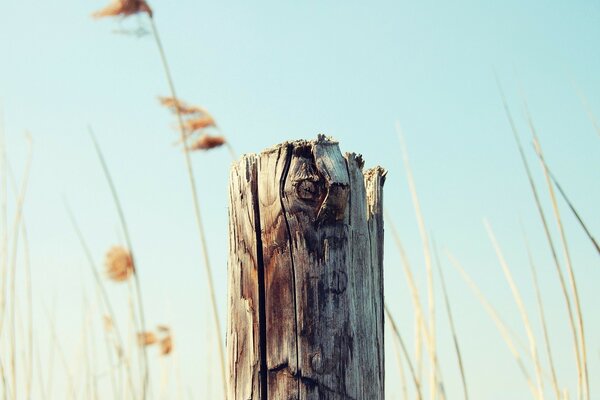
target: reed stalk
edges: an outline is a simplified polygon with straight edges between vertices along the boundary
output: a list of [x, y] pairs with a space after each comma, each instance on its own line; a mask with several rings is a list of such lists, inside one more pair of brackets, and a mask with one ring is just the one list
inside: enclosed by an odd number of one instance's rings
[[437, 383], [438, 377], [436, 377], [437, 366], [436, 345], [435, 310], [435, 303], [433, 281], [433, 272], [431, 252], [427, 233], [412, 171], [409, 161], [407, 147], [399, 123], [397, 123], [396, 128], [399, 139], [403, 161], [406, 172], [408, 184], [418, 225], [420, 237], [422, 242], [423, 252], [425, 262], [427, 281], [428, 304], [429, 320], [429, 352], [431, 365], [430, 372], [430, 382], [431, 398], [436, 399]]
[[[201, 214], [195, 179], [190, 156], [189, 148], [186, 139], [184, 122], [180, 111], [176, 106], [176, 112], [179, 128], [181, 140], [184, 148], [184, 158], [191, 191], [196, 222], [199, 234], [201, 248], [203, 256], [210, 298], [215, 330], [217, 339], [217, 346], [219, 354], [220, 368], [223, 391], [223, 396], [227, 393], [225, 373], [225, 360], [223, 344], [221, 338], [221, 326], [219, 317], [215, 291], [211, 266], [209, 258], [205, 234]], [[169, 88], [171, 97], [178, 101], [174, 83], [169, 65], [163, 45], [153, 16], [149, 16], [152, 31], [159, 53]], [[228, 146], [233, 158], [235, 155], [232, 148]]]
[[530, 348], [531, 356], [535, 367], [538, 398], [543, 400], [544, 396], [544, 392], [542, 378], [542, 372], [537, 350], [536, 342], [528, 315], [520, 292], [517, 287], [508, 264], [497, 241], [496, 237], [491, 226], [487, 220], [484, 220], [484, 224], [495, 251], [504, 274], [522, 319], [528, 339]]
[[[119, 327], [113, 307], [105, 287], [99, 274], [94, 261], [93, 256], [73, 212], [65, 199], [64, 205], [73, 228], [79, 240], [81, 246], [83, 250], [96, 285], [97, 291], [101, 297], [101, 301], [111, 320], [117, 346], [117, 353], [119, 360], [124, 362], [131, 396], [135, 399], [134, 386], [132, 379], [132, 374], [128, 360], [124, 359], [124, 345]], [[109, 352], [110, 361], [112, 365], [112, 352]], [[112, 371], [111, 378], [112, 380]]]
[[534, 398], [538, 397], [536, 388], [533, 384], [529, 373], [517, 348], [514, 343], [508, 327], [501, 318], [495, 308], [491, 305], [482, 292], [458, 261], [453, 255], [447, 252], [447, 256], [454, 268], [456, 269], [475, 295], [495, 324], [504, 341], [516, 362], [519, 368], [526, 380], [528, 386]]
[[448, 318], [453, 340], [454, 349], [457, 357], [463, 390], [464, 398], [465, 400], [469, 400], [466, 377], [463, 360], [453, 316], [451, 305], [449, 298], [445, 280], [436, 246], [434, 241], [433, 245], [436, 263], [441, 285], [446, 311]]
[[561, 400], [561, 394], [559, 386], [552, 352], [550, 342], [548, 330], [543, 303], [536, 270], [528, 240], [523, 229], [523, 235], [533, 282], [536, 296], [536, 300], [538, 312], [543, 333], [544, 345], [550, 368], [553, 389], [555, 393], [557, 400]]
[[411, 376], [415, 385], [415, 388], [418, 400], [422, 400], [423, 398], [420, 382], [416, 374], [415, 369], [411, 361], [406, 347], [399, 330], [387, 306], [388, 305], [384, 305], [385, 314], [391, 327], [395, 337], [400, 345], [411, 374]]
[[567, 241], [551, 179], [548, 172], [539, 140], [530, 114], [525, 103], [526, 112], [528, 121], [533, 137], [536, 152], [541, 161], [541, 164], [545, 177], [552, 204], [554, 215], [563, 249], [564, 257], [566, 265], [577, 317], [579, 342], [581, 351], [581, 368], [583, 371], [583, 398], [589, 400], [590, 396], [587, 356], [587, 349], [585, 335], [584, 322], [581, 303]]
[[572, 334], [573, 345], [573, 349], [575, 356], [578, 385], [578, 397], [579, 399], [583, 390], [583, 373], [580, 349], [579, 337], [572, 306], [566, 283], [550, 231], [537, 189], [534, 182], [518, 133], [517, 129], [502, 88], [498, 79], [497, 83], [502, 101], [504, 110], [512, 132], [523, 166], [525, 170], [529, 185], [533, 195], [535, 203], [551, 253], [555, 270], [557, 274], [568, 315], [569, 326]]

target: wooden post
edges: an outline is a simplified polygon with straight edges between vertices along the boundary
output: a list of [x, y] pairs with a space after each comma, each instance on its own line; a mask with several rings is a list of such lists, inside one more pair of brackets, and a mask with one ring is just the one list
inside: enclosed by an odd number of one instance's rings
[[230, 246], [229, 269], [227, 348], [228, 356], [228, 400], [278, 400], [339, 399], [376, 400], [384, 398], [383, 232], [382, 189], [386, 173], [380, 166], [362, 173], [363, 162], [360, 155], [340, 153], [337, 142], [320, 135], [316, 141], [285, 142], [259, 154], [246, 155], [232, 167], [230, 178], [229, 235]]

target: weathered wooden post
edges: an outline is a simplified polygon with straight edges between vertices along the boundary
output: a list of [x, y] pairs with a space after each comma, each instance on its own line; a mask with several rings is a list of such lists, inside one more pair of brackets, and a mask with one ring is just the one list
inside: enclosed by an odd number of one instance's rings
[[227, 341], [229, 370], [228, 400], [274, 400], [339, 399], [376, 400], [384, 398], [383, 229], [382, 194], [385, 172], [380, 166], [362, 173], [363, 159], [353, 154], [341, 155], [337, 142], [320, 135], [316, 141], [286, 142], [258, 154], [246, 155], [232, 167], [230, 178], [229, 235], [230, 239]]

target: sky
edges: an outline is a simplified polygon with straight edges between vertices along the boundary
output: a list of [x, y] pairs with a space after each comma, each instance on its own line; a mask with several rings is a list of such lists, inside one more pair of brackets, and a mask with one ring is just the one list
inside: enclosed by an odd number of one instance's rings
[[[398, 1], [211, 2], [158, 0], [151, 2], [181, 100], [207, 107], [238, 154], [260, 151], [282, 141], [328, 134], [339, 140], [341, 150], [362, 153], [368, 166], [383, 165], [388, 171], [384, 204], [400, 233], [426, 305], [424, 259], [395, 126], [399, 124], [404, 134], [428, 233], [435, 239], [451, 298], [471, 396], [477, 399], [530, 399], [527, 386], [493, 322], [447, 260], [447, 252], [456, 256], [521, 340], [527, 342], [522, 322], [482, 222], [485, 217], [493, 228], [525, 300], [541, 351], [542, 338], [523, 234], [527, 235], [538, 270], [559, 380], [575, 396], [576, 377], [566, 314], [550, 253], [501, 100], [496, 77], [504, 88], [557, 245], [558, 235], [542, 171], [533, 149], [523, 106], [527, 102], [549, 166], [594, 234], [600, 233], [600, 138], [589, 114], [600, 120], [600, 3], [593, 1], [414, 2]], [[188, 183], [173, 116], [159, 105], [156, 97], [169, 94], [155, 44], [151, 37], [123, 33], [150, 28], [145, 16], [95, 21], [89, 15], [105, 4], [100, 0], [0, 1], [0, 119], [11, 169], [20, 182], [27, 159], [26, 131], [32, 136], [32, 166], [24, 212], [30, 247], [36, 330], [43, 361], [50, 356], [47, 315], [51, 313], [68, 362], [75, 369], [83, 319], [88, 315], [83, 298], [95, 305], [92, 277], [63, 205], [68, 199], [99, 266], [108, 247], [123, 241], [114, 205], [87, 131], [90, 126], [97, 135], [120, 195], [131, 232], [149, 325], [170, 324], [174, 333], [176, 350], [169, 362], [150, 351], [153, 377], [159, 378], [161, 369], [181, 372], [170, 377], [170, 393], [175, 397], [177, 380], [191, 398], [218, 398], [219, 378], [207, 289]], [[231, 157], [224, 149], [192, 154], [222, 322], [225, 327], [227, 272], [227, 182]], [[558, 199], [585, 316], [591, 377], [600, 374], [600, 315], [597, 311], [600, 268], [598, 255], [563, 202]], [[385, 241], [385, 297], [413, 354], [413, 312], [399, 257], [388, 229]], [[442, 373], [449, 398], [461, 397], [460, 378], [436, 279], [438, 338]], [[402, 399], [390, 332], [386, 331], [386, 398]], [[121, 314], [127, 315], [127, 286], [111, 284], [108, 289]], [[600, 383], [592, 381], [592, 399], [600, 392]], [[54, 390], [57, 397], [65, 387], [58, 381]], [[95, 314], [92, 318], [100, 336], [101, 329]], [[10, 202], [9, 217], [15, 214], [14, 202]]]

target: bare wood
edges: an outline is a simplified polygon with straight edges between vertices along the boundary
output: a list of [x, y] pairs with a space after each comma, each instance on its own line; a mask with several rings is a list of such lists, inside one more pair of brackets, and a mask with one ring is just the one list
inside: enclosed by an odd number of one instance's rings
[[362, 173], [363, 159], [353, 154], [342, 156], [336, 142], [321, 135], [316, 141], [285, 142], [258, 155], [247, 155], [232, 168], [230, 190], [229, 311], [227, 341], [229, 360], [228, 399], [233, 400], [259, 400], [274, 399], [297, 400], [322, 399], [384, 399], [383, 310], [383, 234], [382, 189], [386, 172], [380, 167]]

